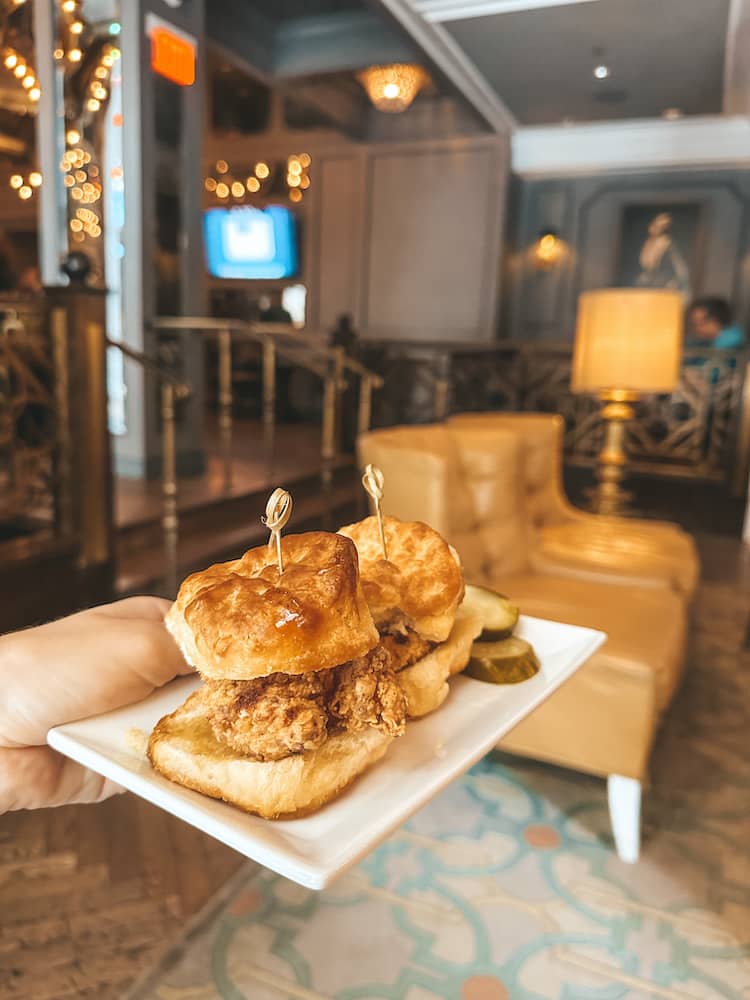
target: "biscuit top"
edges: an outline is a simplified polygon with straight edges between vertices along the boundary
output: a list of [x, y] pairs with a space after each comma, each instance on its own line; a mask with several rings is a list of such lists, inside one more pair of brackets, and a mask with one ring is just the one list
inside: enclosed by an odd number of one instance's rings
[[444, 641], [451, 629], [457, 608], [463, 598], [464, 590], [463, 575], [457, 553], [438, 532], [422, 522], [406, 522], [386, 515], [383, 522], [389, 559], [384, 561], [377, 518], [373, 516], [339, 529], [339, 533], [355, 542], [359, 556], [361, 577], [365, 595], [376, 624], [381, 627], [400, 610], [424, 638], [439, 642]]
[[250, 550], [238, 560], [217, 564], [186, 578], [165, 621], [189, 662], [206, 678], [244, 680], [279, 672], [295, 674], [333, 667], [365, 654], [379, 642], [360, 582], [356, 547], [351, 541], [331, 532], [312, 532], [286, 536], [281, 540], [284, 570], [280, 577], [274, 547], [264, 545]]

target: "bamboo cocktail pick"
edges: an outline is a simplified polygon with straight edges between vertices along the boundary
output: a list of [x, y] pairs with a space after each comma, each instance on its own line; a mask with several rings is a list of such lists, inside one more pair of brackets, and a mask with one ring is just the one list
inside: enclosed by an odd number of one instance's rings
[[269, 530], [271, 534], [269, 541], [269, 547], [275, 542], [279, 573], [281, 575], [284, 571], [281, 546], [281, 532], [289, 520], [293, 509], [293, 501], [290, 493], [280, 487], [273, 491], [267, 503], [265, 516], [261, 517], [262, 522]]
[[369, 464], [365, 467], [365, 472], [362, 478], [362, 483], [364, 488], [374, 502], [379, 529], [384, 559], [388, 560], [387, 548], [381, 504], [384, 491], [384, 476], [381, 470], [376, 466]]

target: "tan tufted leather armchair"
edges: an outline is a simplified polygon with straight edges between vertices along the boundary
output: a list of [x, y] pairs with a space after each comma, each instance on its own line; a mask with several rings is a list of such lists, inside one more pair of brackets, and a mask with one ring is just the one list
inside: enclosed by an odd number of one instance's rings
[[648, 520], [600, 516], [582, 511], [569, 503], [562, 487], [563, 419], [557, 414], [522, 413], [470, 413], [453, 416], [449, 422], [452, 426], [510, 430], [519, 435], [523, 443], [525, 496], [532, 529], [532, 562], [537, 570], [580, 578], [621, 583], [623, 578], [643, 586], [667, 585], [691, 598], [699, 580], [700, 565], [695, 544], [691, 536], [672, 523]]
[[374, 462], [383, 470], [386, 482], [384, 511], [405, 519], [425, 520], [444, 534], [460, 553], [468, 581], [488, 584], [512, 597], [526, 614], [603, 629], [609, 636], [604, 646], [565, 686], [511, 732], [501, 745], [502, 749], [607, 778], [610, 808], [617, 851], [625, 860], [636, 861], [639, 852], [640, 792], [659, 718], [668, 705], [680, 680], [686, 635], [686, 599], [677, 589], [610, 573], [557, 573], [533, 559], [534, 519], [529, 510], [526, 458], [528, 448], [523, 436], [510, 429], [474, 421], [452, 421], [448, 424], [392, 428], [363, 435], [359, 441], [360, 463]]

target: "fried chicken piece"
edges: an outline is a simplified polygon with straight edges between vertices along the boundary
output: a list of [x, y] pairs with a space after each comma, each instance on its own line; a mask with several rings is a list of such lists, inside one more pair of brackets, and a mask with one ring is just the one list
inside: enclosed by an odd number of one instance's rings
[[380, 646], [368, 654], [336, 669], [336, 689], [330, 704], [331, 715], [349, 731], [359, 731], [368, 727], [374, 727], [393, 736], [401, 735], [405, 730], [407, 707], [406, 699], [392, 668], [388, 651]]
[[271, 761], [320, 747], [327, 738], [329, 713], [326, 706], [333, 686], [332, 671], [326, 670], [299, 675], [276, 674], [250, 681], [207, 681], [208, 719], [217, 740], [244, 755], [263, 761]]
[[381, 634], [381, 644], [390, 654], [392, 669], [397, 672], [410, 666], [426, 655], [435, 647], [436, 643], [426, 640], [415, 631], [407, 626], [392, 631], [389, 630]]
[[388, 652], [379, 646], [368, 654], [339, 667], [297, 675], [278, 673], [248, 681], [207, 681], [205, 685], [206, 714], [216, 739], [243, 755], [262, 761], [271, 761], [318, 748], [325, 742], [330, 730], [338, 727], [355, 731], [371, 726], [393, 735], [404, 732], [406, 716], [406, 700], [390, 665]]

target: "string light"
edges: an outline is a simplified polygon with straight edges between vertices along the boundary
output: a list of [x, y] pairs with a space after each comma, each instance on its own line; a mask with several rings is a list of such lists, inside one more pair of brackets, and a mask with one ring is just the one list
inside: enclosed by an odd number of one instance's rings
[[33, 192], [31, 186], [25, 185], [19, 189], [18, 193], [20, 198], [24, 200], [31, 198]]
[[37, 102], [41, 97], [41, 92], [40, 87], [36, 86], [31, 88], [29, 92], [29, 97], [32, 101]]
[[[261, 160], [255, 163], [252, 172], [245, 176], [244, 182], [238, 178], [228, 162], [222, 158], [214, 163], [215, 171], [221, 177], [221, 181], [210, 175], [204, 178], [204, 190], [223, 201], [231, 195], [236, 199], [243, 201], [247, 194], [256, 194], [263, 191], [265, 181], [275, 175], [275, 170], [268, 162]], [[303, 197], [302, 192], [308, 190], [311, 185], [309, 170], [312, 160], [309, 153], [289, 154], [285, 164], [286, 170], [285, 174], [287, 187], [292, 201], [299, 202]], [[295, 196], [291, 198], [291, 192], [296, 192]]]
[[303, 199], [302, 190], [308, 190], [311, 184], [308, 171], [312, 161], [310, 154], [306, 153], [291, 154], [287, 160], [287, 173], [286, 180], [289, 191], [290, 200], [298, 203]]
[[68, 53], [68, 57], [69, 61], [74, 62], [80, 62], [82, 58], [82, 53], [81, 49], [76, 47], [71, 49]]
[[4, 64], [7, 69], [13, 69], [16, 65], [18, 61], [18, 57], [16, 53], [11, 51], [5, 56], [4, 60]]
[[29, 176], [29, 184], [35, 188], [41, 186], [43, 181], [42, 174], [37, 171], [32, 171]]
[[16, 174], [10, 177], [10, 184], [11, 188], [15, 189], [19, 189], [23, 184], [23, 176]]

